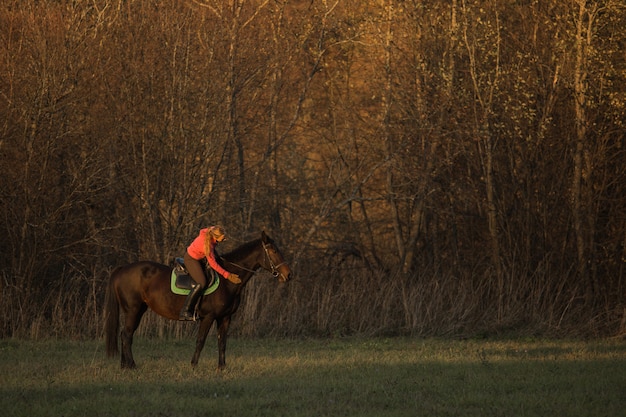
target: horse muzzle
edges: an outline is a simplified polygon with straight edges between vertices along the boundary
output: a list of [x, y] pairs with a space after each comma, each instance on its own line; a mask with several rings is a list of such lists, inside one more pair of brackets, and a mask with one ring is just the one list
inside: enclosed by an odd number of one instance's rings
[[[290, 269], [288, 268], [280, 268], [280, 270], [273, 271], [273, 275], [282, 283], [288, 282], [292, 278], [292, 274]], [[287, 270], [282, 270], [285, 269]]]

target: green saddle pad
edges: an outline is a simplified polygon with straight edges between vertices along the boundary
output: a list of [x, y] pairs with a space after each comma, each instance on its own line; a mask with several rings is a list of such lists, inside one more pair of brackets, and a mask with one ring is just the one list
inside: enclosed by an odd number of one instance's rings
[[[191, 277], [187, 274], [183, 274], [179, 272], [174, 268], [171, 275], [171, 290], [174, 294], [181, 295], [188, 295], [191, 290], [189, 287], [189, 282], [191, 281]], [[220, 283], [219, 274], [215, 273], [215, 271], [211, 271], [213, 275], [213, 279], [211, 284], [205, 289], [204, 295], [210, 294], [216, 291]], [[183, 281], [186, 283], [177, 285], [177, 281]]]

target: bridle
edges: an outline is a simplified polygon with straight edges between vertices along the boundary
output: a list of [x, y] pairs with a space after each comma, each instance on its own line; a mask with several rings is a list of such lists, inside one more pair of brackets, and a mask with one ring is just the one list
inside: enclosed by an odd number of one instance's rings
[[[277, 265], [275, 265], [269, 253], [269, 251], [265, 243], [266, 242], [261, 242], [266, 256], [269, 262], [271, 268], [271, 272], [274, 277], [276, 278], [283, 273], [279, 272], [278, 268], [286, 263], [285, 261], [284, 261]], [[285, 277], [283, 276], [283, 278], [287, 278]]]
[[[286, 261], [281, 262], [280, 264], [276, 265], [270, 256], [269, 251], [265, 242], [261, 241], [264, 253], [269, 263], [272, 275], [276, 278], [283, 274], [277, 269], [286, 263]], [[256, 271], [248, 268], [246, 268], [231, 261], [227, 260], [222, 257], [221, 259], [231, 264], [232, 265], [237, 267], [248, 272], [256, 273]], [[283, 278], [287, 278], [283, 276]]]

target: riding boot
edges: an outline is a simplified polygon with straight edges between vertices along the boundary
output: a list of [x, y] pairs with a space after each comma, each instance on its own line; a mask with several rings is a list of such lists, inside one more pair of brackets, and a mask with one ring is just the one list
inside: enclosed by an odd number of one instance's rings
[[195, 320], [195, 307], [198, 300], [202, 294], [203, 286], [199, 284], [195, 283], [192, 287], [192, 289], [186, 299], [182, 309], [179, 316], [179, 320]]

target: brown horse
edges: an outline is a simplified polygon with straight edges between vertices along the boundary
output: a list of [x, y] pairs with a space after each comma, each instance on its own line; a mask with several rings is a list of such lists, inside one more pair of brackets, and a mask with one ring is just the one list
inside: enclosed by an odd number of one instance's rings
[[[120, 323], [120, 307], [124, 314], [124, 323], [121, 332], [121, 368], [136, 368], [132, 352], [133, 335], [140, 323], [142, 317], [149, 307], [158, 314], [169, 319], [177, 320], [186, 296], [175, 294], [170, 290], [172, 267], [149, 261], [140, 261], [117, 269], [112, 273], [107, 291], [106, 312], [106, 348], [107, 356], [111, 357], [118, 354], [118, 338]], [[244, 244], [225, 255], [219, 260], [224, 268], [239, 275], [242, 280], [242, 284], [236, 285], [225, 279], [221, 280], [216, 291], [208, 295], [204, 295], [198, 305], [199, 327], [194, 354], [191, 361], [192, 366], [196, 366], [213, 321], [217, 321], [218, 359], [218, 369], [224, 368], [227, 335], [232, 316], [239, 307], [241, 293], [246, 284], [259, 268], [270, 271], [281, 282], [287, 282], [291, 277], [291, 271], [274, 241], [263, 232], [261, 238]]]

